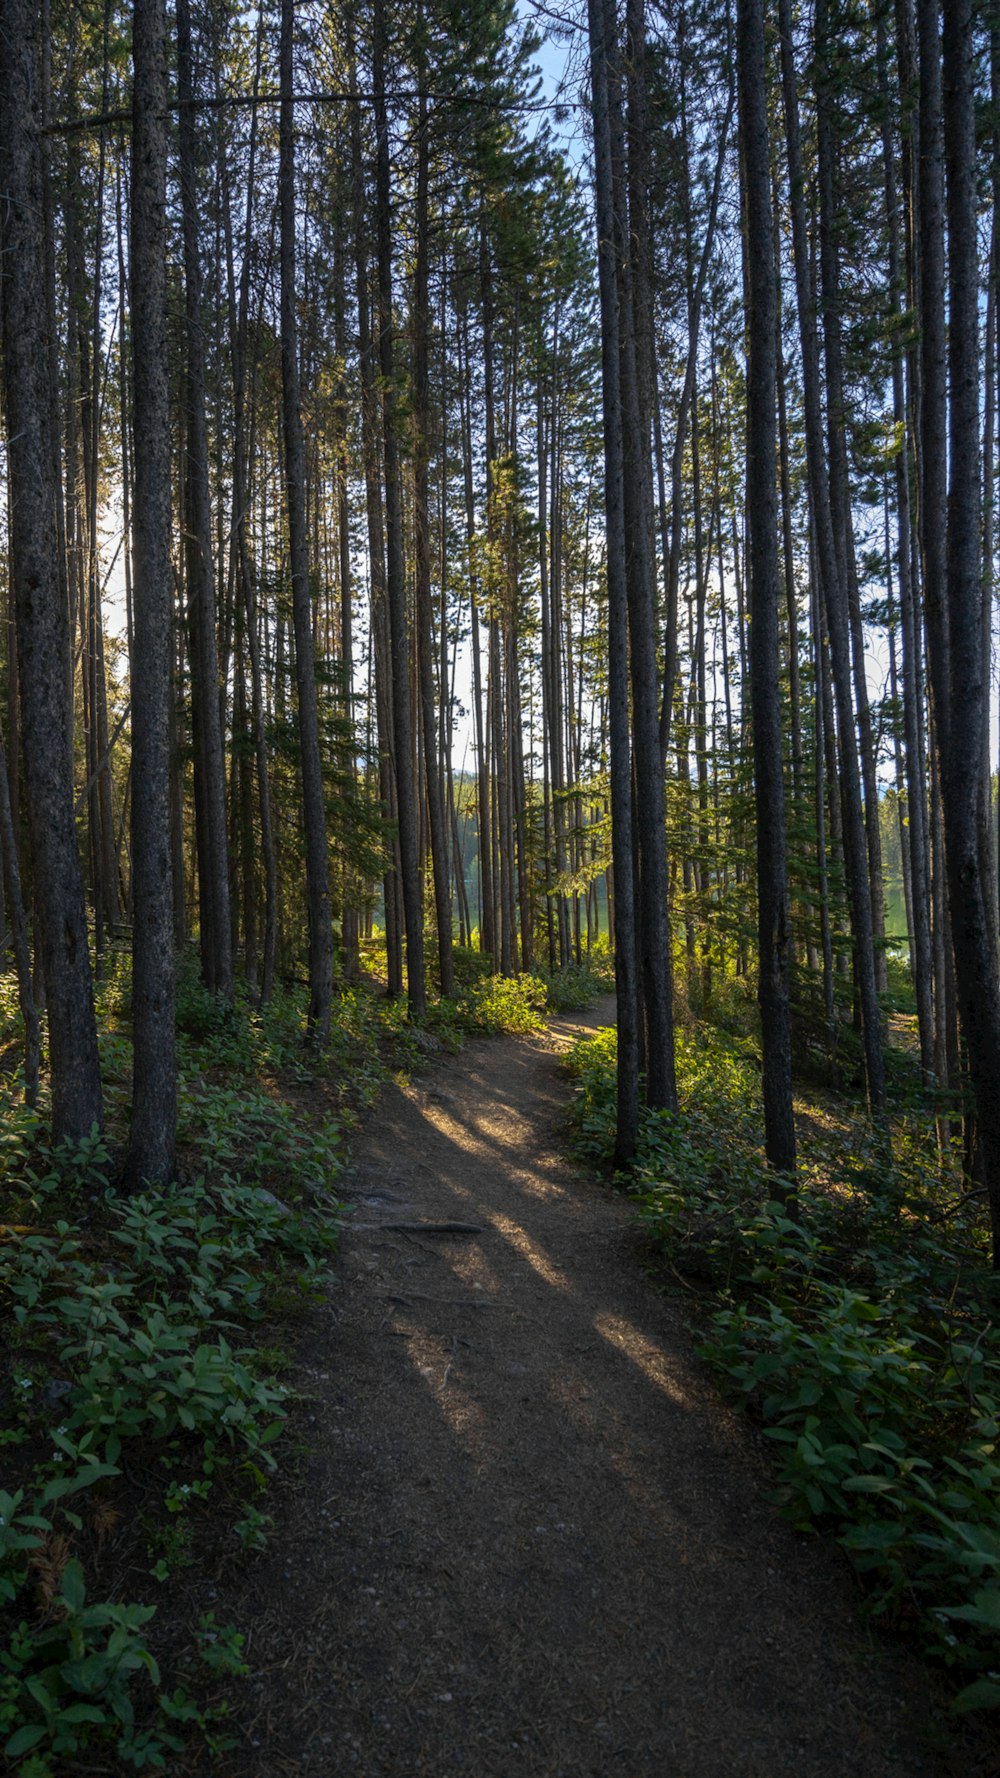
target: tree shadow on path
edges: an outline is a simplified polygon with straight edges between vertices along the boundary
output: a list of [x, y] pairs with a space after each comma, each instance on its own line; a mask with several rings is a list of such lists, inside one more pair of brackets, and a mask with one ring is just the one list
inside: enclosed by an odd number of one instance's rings
[[[354, 1150], [357, 1175], [340, 1268], [306, 1360], [315, 1440], [269, 1550], [225, 1609], [251, 1630], [252, 1724], [231, 1769], [249, 1775], [362, 1773], [363, 1778], [641, 1778], [933, 1778], [972, 1770], [968, 1758], [933, 1750], [926, 1727], [926, 1684], [917, 1665], [873, 1650], [854, 1614], [855, 1590], [837, 1558], [780, 1523], [767, 1500], [768, 1472], [750, 1436], [721, 1404], [694, 1357], [678, 1309], [647, 1280], [627, 1202], [566, 1160], [564, 1123], [569, 1090], [555, 1051], [575, 1027], [562, 1021], [550, 1042], [477, 1042], [415, 1085], [387, 1088]], [[475, 1234], [415, 1233], [397, 1223], [473, 1224]]]

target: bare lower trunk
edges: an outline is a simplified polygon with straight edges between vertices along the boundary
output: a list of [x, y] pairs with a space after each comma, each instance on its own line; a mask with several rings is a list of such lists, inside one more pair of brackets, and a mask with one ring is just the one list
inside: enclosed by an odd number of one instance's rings
[[233, 973], [225, 792], [225, 768], [220, 707], [211, 529], [200, 252], [189, 0], [177, 0], [178, 91], [181, 104], [179, 128], [185, 286], [186, 351], [186, 575], [191, 644], [192, 690], [195, 748], [195, 796], [200, 805], [199, 832], [200, 948], [202, 972], [206, 986], [226, 1000], [233, 999]]
[[739, 83], [746, 236], [748, 359], [747, 382], [747, 507], [750, 520], [748, 574], [754, 767], [757, 828], [759, 974], [766, 1150], [769, 1166], [793, 1181], [796, 1153], [792, 1100], [789, 998], [789, 930], [778, 660], [778, 606], [779, 594], [776, 453], [775, 449], [777, 277], [773, 248], [763, 0], [739, 0], [737, 23]]
[[134, 1035], [133, 1118], [126, 1172], [130, 1185], [167, 1182], [173, 1174], [176, 1124], [173, 907], [170, 852], [171, 700], [170, 426], [167, 346], [166, 243], [167, 86], [166, 25], [163, 0], [138, 0], [134, 10], [134, 70], [131, 207], [131, 286], [134, 408], [134, 641], [132, 663], [132, 712], [133, 1031]]
[[382, 379], [383, 440], [386, 514], [386, 576], [393, 707], [393, 741], [402, 892], [406, 939], [407, 989], [410, 1012], [419, 1019], [427, 1010], [411, 709], [409, 627], [407, 623], [401, 482], [397, 430], [392, 303], [390, 152], [385, 96], [385, 0], [378, 0], [374, 21], [373, 83], [375, 92], [376, 162], [376, 218], [379, 302], [378, 307], [379, 367]]
[[[990, 883], [991, 854], [982, 787], [984, 772], [983, 702], [987, 697], [987, 664], [983, 647], [979, 456], [979, 378], [977, 212], [972, 10], [968, 0], [945, 0], [943, 104], [937, 113], [938, 25], [936, 9], [923, 0], [919, 10], [922, 98], [921, 182], [922, 314], [925, 361], [923, 385], [925, 420], [936, 429], [943, 424], [943, 272], [939, 142], [943, 144], [947, 175], [948, 303], [948, 496], [944, 578], [928, 595], [928, 632], [941, 776], [950, 915], [958, 1004], [976, 1105], [983, 1168], [992, 1225], [994, 1266], [1000, 1266], [1000, 981], [997, 968], [997, 937]], [[940, 540], [941, 507], [933, 515], [935, 543]], [[925, 451], [944, 441], [933, 433], [923, 439]]]
[[628, 611], [626, 577], [619, 298], [617, 280], [610, 110], [615, 46], [613, 11], [601, 0], [587, 0], [594, 126], [595, 181], [601, 321], [608, 599], [608, 701], [617, 1021], [617, 1100], [616, 1161], [624, 1165], [634, 1153], [638, 1132], [639, 1006], [632, 843], [631, 774], [628, 705]]
[[292, 94], [293, 0], [281, 0], [281, 43], [280, 170], [279, 174], [282, 398], [284, 460], [295, 650], [297, 712], [304, 823], [310, 986], [309, 1035], [316, 1044], [325, 1043], [330, 1027], [332, 992], [332, 932], [323, 779], [319, 736], [306, 518], [306, 467], [301, 412], [296, 309], [294, 114]]
[[103, 1119], [83, 888], [73, 813], [73, 783], [69, 731], [67, 612], [60, 595], [44, 328], [41, 163], [39, 151], [38, 9], [24, 0], [5, 0], [0, 12], [0, 181], [3, 191], [3, 345], [11, 507], [11, 552], [25, 775], [29, 806], [37, 948], [41, 958], [49, 1020], [54, 1137], [80, 1138]]

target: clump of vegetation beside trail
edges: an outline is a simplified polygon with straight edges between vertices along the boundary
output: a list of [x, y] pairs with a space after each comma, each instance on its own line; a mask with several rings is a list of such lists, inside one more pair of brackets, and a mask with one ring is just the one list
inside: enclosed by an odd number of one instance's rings
[[[112, 1756], [130, 1768], [164, 1770], [194, 1734], [210, 1757], [226, 1747], [227, 1690], [245, 1669], [242, 1630], [191, 1610], [187, 1652], [163, 1662], [157, 1618], [201, 1558], [238, 1562], [267, 1542], [267, 1487], [290, 1457], [288, 1355], [297, 1320], [319, 1291], [336, 1248], [344, 1131], [374, 1095], [397, 1054], [397, 1010], [360, 987], [341, 994], [329, 1044], [320, 1057], [303, 1048], [304, 995], [283, 990], [262, 1010], [242, 990], [228, 1011], [202, 989], [193, 968], [182, 968], [179, 997], [179, 1167], [174, 1185], [123, 1197], [117, 1176], [131, 1069], [129, 969], [111, 960], [99, 989], [100, 1039], [110, 1124], [80, 1144], [51, 1147], [44, 1134], [46, 1108], [26, 1109], [16, 1076], [4, 1083], [0, 1159], [5, 1221], [0, 1231], [0, 1748], [20, 1778], [50, 1778], [78, 1759]], [[304, 1085], [313, 1085], [330, 1110], [320, 1119], [297, 1109]], [[3, 982], [5, 1036], [15, 1036], [14, 994]]]
[[[453, 953], [456, 983], [454, 995], [431, 1004], [427, 1017], [427, 1029], [448, 1044], [460, 1043], [464, 1035], [525, 1035], [545, 1028], [547, 1014], [585, 1010], [601, 995], [614, 991], [614, 962], [606, 939], [601, 939], [577, 962], [550, 968], [541, 962], [530, 971], [507, 977], [494, 971], [492, 958], [471, 946], [455, 946]], [[384, 942], [377, 938], [365, 945], [364, 963], [377, 979], [385, 980], [386, 966]], [[399, 1040], [419, 1051], [420, 1042], [407, 1027], [404, 1002], [396, 1003]]]
[[[798, 1528], [832, 1531], [867, 1580], [870, 1608], [877, 1619], [910, 1629], [926, 1651], [954, 1671], [958, 1710], [1000, 1706], [1000, 1334], [997, 1290], [979, 1195], [967, 1193], [958, 1164], [942, 1166], [927, 1105], [900, 1103], [892, 1124], [893, 1162], [887, 1166], [871, 1128], [847, 1102], [822, 1102], [800, 1118], [801, 1166], [794, 1214], [764, 1166], [758, 1055], [754, 1039], [705, 1024], [677, 1033], [680, 1115], [647, 1112], [635, 1161], [624, 1179], [654, 1248], [699, 1309], [703, 1354], [775, 1444], [781, 1506]], [[575, 1117], [578, 1145], [596, 1163], [611, 1164], [615, 1112], [615, 1031], [606, 1030], [577, 1044], [569, 1061], [577, 1086]]]

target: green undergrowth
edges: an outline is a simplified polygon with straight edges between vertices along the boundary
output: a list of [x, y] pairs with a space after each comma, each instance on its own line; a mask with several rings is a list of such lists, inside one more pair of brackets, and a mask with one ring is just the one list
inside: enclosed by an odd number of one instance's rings
[[583, 1010], [614, 987], [613, 972], [602, 954], [596, 954], [590, 961], [580, 964], [574, 963], [552, 970], [539, 966], [532, 972], [508, 978], [474, 972], [460, 988], [453, 1004], [458, 1025], [463, 1031], [491, 1034], [525, 1034], [544, 1028], [550, 1013]]
[[[782, 1507], [797, 1527], [833, 1532], [864, 1577], [875, 1617], [909, 1632], [956, 1677], [956, 1709], [1000, 1708], [1000, 1305], [976, 1198], [964, 1195], [960, 1173], [943, 1169], [932, 1143], [933, 1119], [917, 1107], [893, 1121], [893, 1163], [888, 1165], [869, 1129], [841, 1105], [814, 1107], [801, 1121], [801, 1186], [794, 1218], [783, 1206], [763, 1163], [758, 1061], [752, 1041], [703, 1027], [678, 1037], [681, 1115], [646, 1114], [636, 1161], [625, 1180], [654, 1247], [677, 1276], [701, 1294], [708, 1321], [702, 1352], [775, 1444]], [[610, 1162], [614, 1128], [615, 1032], [580, 1042], [573, 1054], [578, 1144], [599, 1165]]]
[[[116, 1178], [131, 1066], [127, 968], [108, 972], [100, 988], [100, 1039], [109, 1117], [108, 1133], [53, 1150], [43, 1138], [44, 1119], [19, 1104], [17, 1080], [4, 1082], [0, 1124], [0, 1751], [19, 1778], [52, 1778], [72, 1768], [166, 1770], [193, 1735], [209, 1761], [226, 1746], [231, 1687], [245, 1668], [242, 1630], [191, 1607], [185, 1655], [172, 1637], [169, 1675], [162, 1669], [157, 1620], [193, 1580], [201, 1559], [239, 1563], [267, 1541], [267, 1488], [290, 1457], [288, 1363], [283, 1342], [322, 1287], [336, 1247], [343, 1130], [385, 1077], [392, 1038], [371, 995], [344, 995], [322, 1057], [304, 1051], [302, 998], [283, 994], [263, 1013], [244, 1001], [223, 1013], [185, 970], [179, 992], [179, 1179], [167, 1190], [122, 1196]], [[297, 1107], [303, 1084], [327, 1081], [329, 1115], [320, 1119]], [[337, 1085], [350, 1068], [350, 1092]]]
[[[551, 970], [541, 961], [531, 970], [508, 978], [493, 972], [491, 957], [474, 946], [454, 946], [455, 993], [452, 997], [430, 1004], [426, 1028], [450, 1047], [456, 1047], [469, 1035], [523, 1035], [544, 1029], [548, 1014], [583, 1009], [614, 988], [614, 969], [606, 941], [600, 939], [583, 961]], [[376, 939], [364, 945], [364, 964], [378, 979], [385, 980], [386, 958], [384, 943]], [[400, 1042], [420, 1051], [420, 1035], [407, 1031], [405, 1001], [397, 1003]], [[435, 948], [429, 945], [429, 974], [436, 974]]]

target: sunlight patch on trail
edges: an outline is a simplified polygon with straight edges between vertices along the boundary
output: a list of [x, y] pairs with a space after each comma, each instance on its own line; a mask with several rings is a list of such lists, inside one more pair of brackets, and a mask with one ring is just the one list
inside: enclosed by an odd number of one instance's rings
[[549, 1259], [545, 1252], [527, 1234], [521, 1226], [502, 1213], [484, 1209], [484, 1214], [490, 1223], [548, 1284], [562, 1291], [569, 1291], [571, 1287], [568, 1279]]
[[406, 1337], [408, 1356], [413, 1367], [441, 1412], [452, 1434], [478, 1463], [485, 1457], [487, 1447], [495, 1442], [488, 1438], [490, 1427], [489, 1419], [482, 1406], [454, 1376], [452, 1354], [442, 1341], [417, 1328], [410, 1328], [400, 1325], [398, 1329]]
[[602, 1338], [624, 1354], [653, 1384], [680, 1404], [690, 1406], [688, 1394], [673, 1377], [667, 1358], [659, 1346], [623, 1317], [600, 1311], [594, 1318], [593, 1325]]
[[[522, 1119], [517, 1119], [513, 1136], [507, 1128], [501, 1133], [477, 1133], [445, 1108], [435, 1106], [420, 1106], [421, 1117], [439, 1134], [444, 1136], [465, 1154], [486, 1162], [491, 1166], [497, 1166], [497, 1152], [521, 1139], [532, 1127]], [[567, 1198], [571, 1196], [564, 1187], [544, 1177], [544, 1167], [555, 1169], [560, 1163], [560, 1157], [550, 1156], [536, 1170], [508, 1169], [519, 1188], [540, 1199]]]

